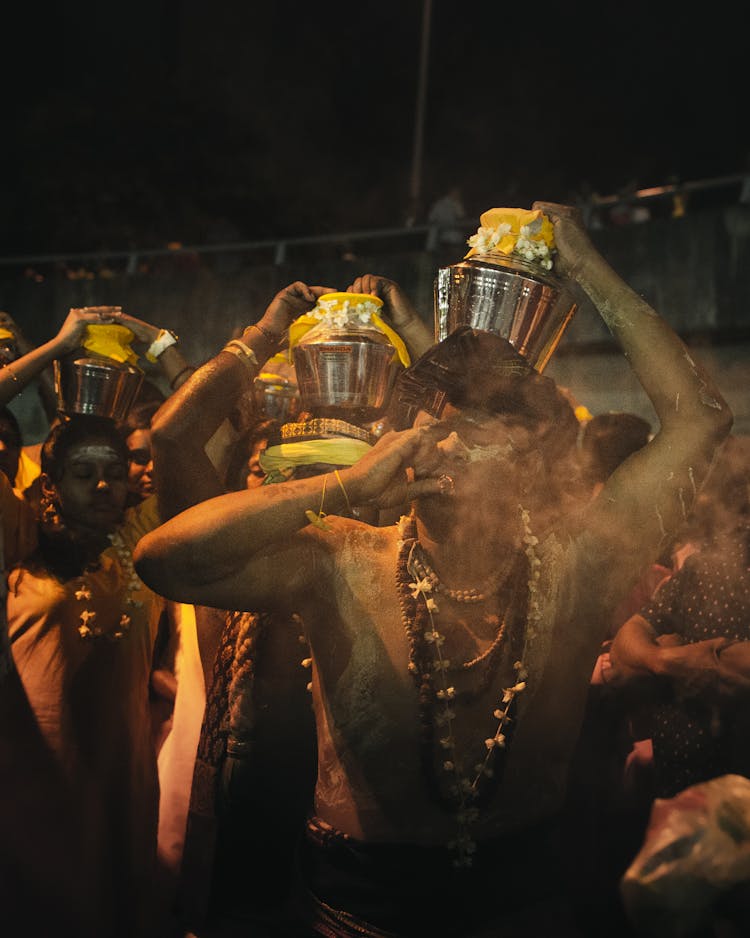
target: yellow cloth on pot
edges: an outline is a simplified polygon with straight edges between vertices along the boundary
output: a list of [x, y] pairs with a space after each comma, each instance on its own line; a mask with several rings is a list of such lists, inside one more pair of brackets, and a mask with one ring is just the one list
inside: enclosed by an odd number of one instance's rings
[[[289, 352], [291, 361], [291, 351], [312, 328], [321, 324], [334, 326], [346, 324], [349, 312], [355, 319], [349, 319], [350, 326], [371, 327], [386, 336], [395, 349], [394, 358], [398, 358], [405, 368], [410, 365], [410, 356], [402, 339], [389, 325], [385, 323], [376, 310], [383, 307], [383, 300], [371, 294], [360, 294], [340, 292], [325, 294], [320, 297], [314, 310], [299, 317], [289, 326]], [[369, 309], [367, 321], [356, 322], [356, 318]]]
[[130, 346], [135, 337], [134, 333], [127, 327], [117, 324], [95, 324], [87, 326], [82, 343], [82, 347], [93, 354], [112, 359], [119, 362], [127, 362], [131, 364], [137, 364], [138, 356]]
[[[540, 210], [530, 210], [502, 207], [489, 209], [480, 216], [480, 228], [478, 234], [486, 233], [480, 244], [475, 244], [476, 235], [469, 239], [470, 249], [464, 258], [484, 253], [499, 253], [507, 255], [513, 254], [524, 229], [523, 235], [530, 241], [543, 242], [550, 250], [554, 250], [554, 230], [551, 220]], [[491, 242], [491, 247], [486, 246]]]

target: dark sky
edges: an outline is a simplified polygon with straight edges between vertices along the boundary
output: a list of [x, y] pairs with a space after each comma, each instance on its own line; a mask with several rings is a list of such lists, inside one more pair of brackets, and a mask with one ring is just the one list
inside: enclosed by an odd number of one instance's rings
[[[140, 0], [120, 5], [73, 1], [44, 10], [28, 4], [7, 24], [3, 62], [4, 166], [0, 202], [5, 220], [2, 254], [162, 246], [169, 239], [192, 243], [229, 235], [246, 239], [400, 225], [407, 213], [413, 153], [423, 0], [381, 0], [375, 3], [206, 2], [202, 0]], [[424, 206], [455, 183], [461, 185], [470, 216], [496, 204], [527, 205], [536, 198], [565, 201], [586, 182], [601, 194], [612, 194], [632, 182], [642, 187], [739, 173], [745, 168], [750, 139], [743, 100], [747, 87], [743, 31], [726, 20], [710, 23], [707, 11], [675, 20], [651, 5], [604, 5], [591, 16], [571, 5], [512, 5], [433, 0], [420, 181]]]

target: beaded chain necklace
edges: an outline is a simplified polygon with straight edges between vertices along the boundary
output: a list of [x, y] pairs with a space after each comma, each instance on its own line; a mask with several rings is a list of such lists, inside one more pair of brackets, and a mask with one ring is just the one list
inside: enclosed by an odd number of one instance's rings
[[479, 590], [475, 588], [457, 589], [446, 587], [430, 564], [421, 546], [417, 545], [419, 549], [414, 552], [412, 564], [415, 572], [421, 581], [425, 579], [429, 581], [432, 592], [441, 594], [458, 603], [469, 604], [476, 604], [486, 601], [497, 589], [507, 576], [513, 557], [491, 577], [485, 583], [483, 589]]
[[[133, 594], [143, 585], [134, 568], [131, 553], [120, 532], [116, 531], [108, 535], [109, 541], [116, 551], [125, 583], [125, 590], [122, 602], [123, 611], [115, 628], [105, 628], [97, 622], [97, 612], [85, 607], [80, 613], [78, 631], [80, 638], [86, 641], [105, 638], [112, 642], [123, 640], [130, 631], [131, 619], [129, 611], [143, 606], [143, 601], [134, 598]], [[92, 597], [92, 592], [84, 571], [74, 592], [75, 599], [81, 602], [88, 602]]]
[[[502, 776], [506, 753], [513, 734], [516, 696], [525, 689], [527, 673], [523, 660], [527, 638], [527, 625], [539, 615], [535, 592], [539, 577], [539, 562], [534, 550], [537, 539], [531, 535], [528, 513], [521, 509], [526, 557], [528, 562], [528, 600], [524, 608], [514, 610], [512, 626], [524, 623], [523, 634], [508, 638], [523, 644], [523, 650], [513, 665], [514, 684], [503, 689], [501, 700], [491, 713], [497, 723], [493, 734], [484, 740], [485, 755], [468, 772], [454, 736], [455, 704], [476, 700], [489, 687], [506, 646], [506, 628], [512, 611], [507, 611], [492, 642], [484, 652], [458, 667], [465, 671], [485, 662], [484, 672], [476, 687], [459, 693], [449, 682], [451, 663], [441, 650], [445, 640], [436, 628], [435, 617], [439, 611], [434, 595], [436, 578], [421, 574], [432, 572], [416, 535], [416, 526], [413, 517], [403, 517], [399, 523], [400, 543], [397, 564], [397, 584], [403, 624], [409, 640], [409, 670], [417, 686], [421, 727], [421, 764], [430, 792], [441, 806], [455, 815], [458, 834], [447, 844], [454, 856], [454, 867], [471, 867], [476, 846], [470, 830], [479, 817], [479, 810], [493, 794]], [[440, 732], [438, 740], [441, 777], [436, 775], [434, 758], [436, 729]], [[513, 559], [497, 574], [496, 587], [510, 572]], [[480, 602], [476, 598], [464, 601]]]

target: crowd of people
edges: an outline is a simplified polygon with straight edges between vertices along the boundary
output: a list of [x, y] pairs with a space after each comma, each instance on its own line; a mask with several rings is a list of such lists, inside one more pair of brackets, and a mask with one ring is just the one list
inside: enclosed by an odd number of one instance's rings
[[[652, 935], [739, 938], [749, 920], [747, 876], [708, 891], [687, 922], [664, 913], [657, 880], [640, 892], [622, 891], [623, 876], [649, 840], [652, 808], [704, 783], [750, 774], [747, 745], [750, 455], [718, 386], [664, 320], [605, 262], [575, 208], [535, 202], [554, 232], [555, 270], [590, 300], [617, 341], [654, 408], [658, 427], [628, 412], [592, 415], [500, 335], [464, 324], [439, 343], [399, 284], [376, 274], [361, 275], [344, 289], [295, 281], [271, 298], [267, 308], [200, 365], [185, 361], [176, 335], [109, 305], [70, 310], [56, 336], [37, 348], [15, 346], [0, 366], [0, 496], [4, 577], [0, 646], [1, 898], [9, 934], [87, 938], [302, 938], [307, 937], [592, 938]], [[390, 391], [383, 407], [325, 406], [300, 383], [296, 409], [271, 415], [257, 387], [273, 388], [280, 352], [288, 365], [322, 305], [354, 333], [364, 323], [392, 353]], [[26, 447], [12, 401], [83, 347], [94, 355], [125, 333], [124, 354], [155, 361], [159, 380], [143, 382], [125, 414], [84, 413], [59, 397], [42, 447]]]

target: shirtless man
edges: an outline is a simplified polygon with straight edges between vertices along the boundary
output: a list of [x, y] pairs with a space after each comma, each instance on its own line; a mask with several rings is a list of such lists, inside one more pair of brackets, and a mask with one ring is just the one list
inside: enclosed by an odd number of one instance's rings
[[[505, 340], [491, 334], [463, 328], [432, 348], [407, 372], [402, 387], [411, 404], [423, 402], [412, 427], [389, 432], [353, 466], [331, 474], [220, 496], [182, 513], [142, 539], [135, 554], [136, 570], [148, 585], [173, 599], [216, 606], [301, 613], [311, 649], [319, 760], [314, 809], [300, 857], [301, 874], [312, 897], [306, 927], [310, 934], [500, 936], [524, 924], [526, 934], [574, 935], [554, 870], [559, 858], [553, 821], [564, 796], [566, 772], [585, 704], [591, 670], [614, 608], [671, 531], [679, 525], [732, 423], [731, 410], [670, 328], [599, 256], [574, 209], [536, 202], [554, 223], [558, 270], [585, 291], [617, 339], [657, 411], [661, 430], [608, 479], [602, 495], [579, 512], [566, 512], [563, 480], [576, 435], [573, 414], [551, 380], [532, 371]], [[413, 502], [412, 516], [395, 526], [374, 528], [347, 517], [347, 505], [394, 506]], [[308, 523], [323, 505], [323, 524]]]

